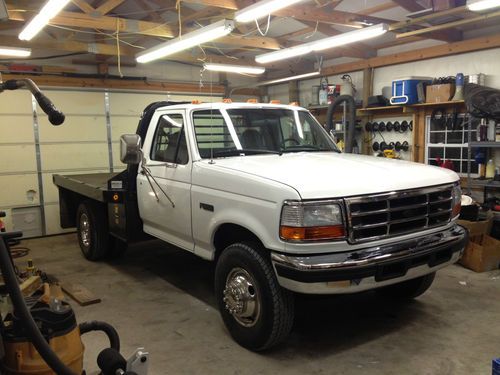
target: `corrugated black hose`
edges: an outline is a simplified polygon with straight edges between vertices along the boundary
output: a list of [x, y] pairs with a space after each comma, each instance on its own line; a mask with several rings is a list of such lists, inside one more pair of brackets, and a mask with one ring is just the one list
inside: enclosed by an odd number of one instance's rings
[[15, 310], [16, 314], [20, 319], [26, 330], [31, 341], [41, 356], [50, 368], [58, 375], [81, 375], [75, 373], [62, 362], [51, 348], [41, 333], [33, 319], [25, 303], [25, 301], [19, 287], [17, 278], [10, 258], [8, 249], [3, 238], [0, 238], [0, 267], [4, 281], [8, 291]]
[[80, 334], [83, 335], [89, 332], [96, 331], [100, 331], [104, 332], [107, 336], [110, 342], [110, 348], [115, 349], [118, 353], [120, 350], [120, 339], [118, 334], [114, 327], [107, 323], [98, 321], [92, 321], [90, 322], [84, 322], [79, 325], [80, 330]]
[[356, 124], [356, 105], [354, 99], [351, 95], [342, 95], [337, 97], [335, 101], [331, 103], [328, 109], [327, 116], [327, 130], [329, 131], [333, 129], [333, 115], [334, 111], [338, 106], [344, 102], [348, 104], [347, 119], [348, 125], [346, 130], [345, 141], [345, 153], [352, 153], [354, 145], [355, 130]]

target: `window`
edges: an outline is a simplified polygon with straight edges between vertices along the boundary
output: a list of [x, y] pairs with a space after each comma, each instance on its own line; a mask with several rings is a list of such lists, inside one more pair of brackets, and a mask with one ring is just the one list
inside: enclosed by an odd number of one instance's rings
[[225, 110], [208, 110], [193, 112], [193, 120], [199, 152], [202, 158], [259, 154], [278, 154], [292, 152], [338, 151], [331, 139], [321, 126], [308, 112], [277, 108], [232, 108]]
[[151, 159], [157, 161], [168, 162], [178, 164], [187, 164], [189, 159], [185, 134], [183, 127], [184, 121], [182, 114], [170, 114], [161, 116], [158, 124], [152, 147]]
[[[442, 161], [448, 160], [452, 162], [454, 171], [463, 176], [467, 175], [468, 151], [468, 118], [463, 115], [458, 116], [457, 124], [454, 129], [447, 121], [439, 121], [432, 122], [430, 115], [426, 119], [427, 138], [426, 157], [427, 164], [436, 166]], [[478, 166], [474, 159], [474, 149], [471, 156], [471, 175], [478, 174]], [[472, 120], [472, 127], [471, 136], [472, 140], [476, 139], [476, 130], [478, 125], [478, 121]]]

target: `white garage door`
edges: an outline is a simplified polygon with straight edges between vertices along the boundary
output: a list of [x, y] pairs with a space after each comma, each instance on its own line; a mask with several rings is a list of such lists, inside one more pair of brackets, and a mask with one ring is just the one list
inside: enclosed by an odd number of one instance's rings
[[7, 211], [6, 225], [8, 230], [25, 230], [25, 237], [63, 233], [64, 231], [59, 224], [59, 211], [58, 192], [52, 181], [52, 174], [73, 174], [120, 171], [126, 167], [119, 161], [119, 139], [122, 134], [135, 132], [141, 113], [148, 104], [162, 100], [180, 101], [203, 100], [207, 98], [200, 97], [147, 93], [133, 93], [92, 91], [46, 90], [46, 94], [66, 116], [66, 122], [60, 126], [52, 126], [41, 109], [37, 105], [34, 113], [31, 95], [26, 91], [20, 91], [3, 95], [0, 105], [0, 128], [2, 136], [0, 143], [0, 186], [8, 187], [0, 196], [0, 210]]

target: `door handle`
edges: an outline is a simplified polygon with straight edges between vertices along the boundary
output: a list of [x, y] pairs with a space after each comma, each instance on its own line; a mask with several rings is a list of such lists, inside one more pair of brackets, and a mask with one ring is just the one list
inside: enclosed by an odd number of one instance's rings
[[168, 168], [177, 168], [177, 164], [171, 163], [167, 163], [164, 165]]

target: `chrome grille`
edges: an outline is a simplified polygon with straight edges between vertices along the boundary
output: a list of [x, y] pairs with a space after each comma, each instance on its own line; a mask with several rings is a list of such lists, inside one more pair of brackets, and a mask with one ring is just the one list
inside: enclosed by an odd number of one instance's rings
[[452, 196], [453, 184], [436, 187], [401, 191], [369, 196], [346, 198], [346, 203], [349, 225], [349, 238], [351, 242], [356, 243], [377, 239], [381, 239], [415, 232], [447, 224], [452, 218]]

